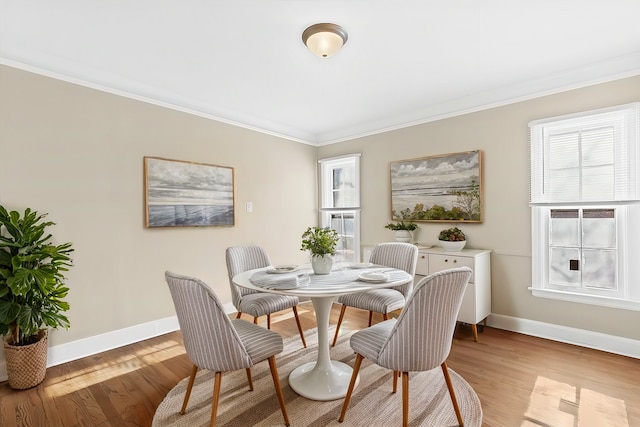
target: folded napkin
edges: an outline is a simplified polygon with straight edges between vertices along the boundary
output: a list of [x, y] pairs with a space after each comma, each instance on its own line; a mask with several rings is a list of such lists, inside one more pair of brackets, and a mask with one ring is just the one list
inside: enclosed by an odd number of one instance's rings
[[255, 273], [251, 276], [250, 281], [253, 285], [267, 289], [272, 289], [276, 290], [283, 289], [293, 289], [309, 285], [309, 276], [305, 274], [270, 274], [266, 271], [260, 271]]

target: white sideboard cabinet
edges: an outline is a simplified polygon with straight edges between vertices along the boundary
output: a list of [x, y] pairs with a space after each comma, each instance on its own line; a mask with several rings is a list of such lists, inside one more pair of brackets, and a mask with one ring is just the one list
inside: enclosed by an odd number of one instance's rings
[[486, 319], [491, 312], [491, 291], [490, 250], [470, 249], [464, 249], [458, 252], [449, 252], [437, 247], [431, 248], [420, 248], [419, 251], [416, 275], [425, 276], [442, 270], [466, 266], [472, 269], [473, 273], [466, 290], [457, 320], [472, 326], [475, 341], [478, 342], [477, 324], [481, 322], [486, 323]]

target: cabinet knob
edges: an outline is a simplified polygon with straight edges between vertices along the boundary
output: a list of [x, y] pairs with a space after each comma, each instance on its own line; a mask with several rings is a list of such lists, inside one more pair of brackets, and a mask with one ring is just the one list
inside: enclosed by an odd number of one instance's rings
[[423, 259], [427, 258], [423, 255], [420, 257]]

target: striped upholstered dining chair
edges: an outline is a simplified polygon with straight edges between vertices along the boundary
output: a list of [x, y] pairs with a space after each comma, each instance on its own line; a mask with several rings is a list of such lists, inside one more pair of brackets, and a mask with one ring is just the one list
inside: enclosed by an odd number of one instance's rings
[[215, 371], [210, 427], [215, 427], [221, 384], [222, 372], [246, 369], [249, 389], [253, 390], [250, 367], [268, 358], [276, 393], [286, 426], [290, 425], [280, 384], [275, 358], [283, 349], [283, 339], [279, 334], [240, 319], [231, 320], [225, 313], [222, 305], [213, 290], [200, 280], [166, 271], [165, 276], [171, 293], [187, 354], [193, 365], [180, 415], [185, 413], [198, 368]]
[[[336, 301], [342, 304], [341, 310], [336, 328], [332, 346], [336, 344], [341, 324], [347, 307], [353, 307], [369, 311], [368, 327], [372, 325], [372, 319], [374, 311], [383, 315], [383, 320], [387, 320], [390, 312], [403, 308], [413, 288], [413, 280], [407, 284], [392, 288], [376, 289], [359, 293], [354, 293], [340, 296]], [[413, 244], [398, 242], [377, 244], [372, 251], [370, 258], [371, 263], [404, 270], [414, 277], [417, 263], [418, 248]]]
[[437, 272], [424, 278], [417, 283], [398, 319], [391, 319], [354, 333], [350, 339], [350, 345], [357, 354], [349, 387], [343, 405], [339, 421], [344, 420], [363, 358], [367, 358], [379, 365], [393, 371], [393, 392], [396, 392], [398, 374], [402, 372], [402, 400], [403, 426], [408, 426], [409, 403], [409, 372], [426, 371], [441, 367], [459, 425], [464, 426], [446, 363], [450, 350], [457, 317], [467, 285], [472, 273], [471, 268], [464, 267]]
[[232, 279], [236, 275], [249, 270], [266, 267], [272, 265], [265, 250], [258, 246], [234, 246], [226, 249], [226, 261], [229, 281], [232, 297], [232, 302], [237, 311], [237, 319], [241, 318], [242, 312], [253, 316], [255, 325], [259, 316], [267, 315], [267, 330], [271, 325], [271, 314], [280, 311], [292, 308], [303, 345], [306, 348], [306, 342], [297, 311], [297, 306], [300, 298], [294, 296], [278, 295], [253, 290], [240, 287], [234, 284]]

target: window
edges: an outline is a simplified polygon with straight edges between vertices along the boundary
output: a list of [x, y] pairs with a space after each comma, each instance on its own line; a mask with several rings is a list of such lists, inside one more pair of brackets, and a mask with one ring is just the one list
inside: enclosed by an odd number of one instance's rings
[[320, 190], [321, 196], [320, 223], [321, 227], [331, 227], [337, 231], [340, 239], [337, 248], [336, 261], [359, 262], [360, 258], [360, 181], [359, 166], [360, 154], [320, 160], [321, 170]]
[[532, 293], [537, 296], [615, 307], [640, 310], [640, 268], [637, 261], [640, 257], [640, 144], [640, 102], [606, 109], [530, 122], [531, 160], [532, 257], [533, 278]]

